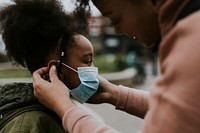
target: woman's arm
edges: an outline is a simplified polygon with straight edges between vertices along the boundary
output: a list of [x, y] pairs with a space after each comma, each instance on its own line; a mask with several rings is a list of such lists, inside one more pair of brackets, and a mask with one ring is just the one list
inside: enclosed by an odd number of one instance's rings
[[68, 89], [58, 78], [56, 72], [56, 67], [52, 66], [49, 73], [49, 77], [50, 77], [49, 81], [44, 80], [41, 76], [48, 72], [48, 68], [42, 68], [33, 73], [34, 95], [38, 98], [40, 102], [58, 114], [62, 120], [64, 129], [68, 132], [79, 133], [108, 133], [106, 132], [113, 133], [119, 133], [119, 132], [108, 126], [96, 119], [96, 118], [86, 111], [81, 107], [77, 106], [72, 102], [70, 98]]
[[144, 117], [148, 109], [148, 102], [149, 92], [143, 91], [144, 90], [139, 90], [132, 88], [130, 88], [120, 85], [118, 87], [118, 94], [117, 98], [116, 109], [118, 109], [141, 118], [145, 118]]
[[63, 123], [63, 126], [66, 131], [74, 133], [118, 133], [120, 132], [116, 130], [107, 125], [101, 121], [98, 120], [93, 116], [82, 108], [76, 106], [67, 111], [64, 115], [62, 119]]
[[[55, 66], [52, 66], [49, 73], [49, 80], [47, 81], [42, 78], [44, 74], [48, 72], [48, 68], [42, 68], [33, 73], [33, 78], [34, 92], [35, 96], [39, 99], [40, 102], [58, 114], [63, 121], [63, 126], [66, 131], [77, 133], [86, 133], [84, 132], [93, 133], [102, 133], [104, 132], [115, 133], [119, 132], [99, 121], [93, 116], [82, 108], [77, 106], [71, 101], [68, 88], [58, 79]], [[98, 103], [105, 102], [110, 103], [116, 106], [117, 109], [123, 110], [140, 117], [143, 117], [146, 112], [147, 108], [147, 97], [144, 92], [121, 86], [117, 86], [109, 82], [104, 79], [100, 79], [102, 83], [101, 83], [99, 92], [93, 97], [94, 101], [92, 101]], [[93, 99], [91, 97], [90, 101]]]
[[[65, 85], [63, 82], [61, 82], [57, 76], [56, 67], [53, 65], [50, 70], [50, 72], [47, 67], [42, 68], [38, 70], [33, 73], [33, 78], [34, 94], [42, 104], [43, 104], [50, 109], [55, 112], [62, 118], [65, 112], [69, 110], [71, 108], [77, 106], [70, 100], [69, 90]], [[49, 71], [49, 79], [43, 79], [43, 76]]]
[[131, 88], [120, 85], [119, 86], [111, 83], [102, 77], [99, 77], [100, 85], [100, 87], [97, 93], [93, 96], [87, 102], [96, 104], [101, 103], [109, 103], [116, 107], [116, 109], [121, 110], [133, 115], [137, 116], [143, 119], [148, 109], [148, 102], [149, 92], [144, 91]]

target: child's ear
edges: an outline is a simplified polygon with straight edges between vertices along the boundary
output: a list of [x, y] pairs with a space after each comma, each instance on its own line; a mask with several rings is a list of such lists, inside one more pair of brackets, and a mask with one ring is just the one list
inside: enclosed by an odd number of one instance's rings
[[64, 79], [64, 74], [61, 68], [59, 68], [59, 62], [55, 60], [51, 60], [48, 64], [48, 67], [49, 71], [52, 65], [55, 65], [57, 69], [57, 73], [60, 80], [63, 81]]
[[59, 65], [59, 62], [55, 60], [51, 60], [48, 64], [48, 70], [50, 70], [51, 66], [54, 65], [55, 65], [57, 69]]

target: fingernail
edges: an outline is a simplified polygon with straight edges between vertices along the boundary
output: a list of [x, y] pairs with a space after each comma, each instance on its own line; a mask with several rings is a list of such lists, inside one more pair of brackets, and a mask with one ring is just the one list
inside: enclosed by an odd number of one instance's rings
[[55, 65], [51, 65], [53, 66], [51, 67], [53, 71], [56, 71], [56, 66]]

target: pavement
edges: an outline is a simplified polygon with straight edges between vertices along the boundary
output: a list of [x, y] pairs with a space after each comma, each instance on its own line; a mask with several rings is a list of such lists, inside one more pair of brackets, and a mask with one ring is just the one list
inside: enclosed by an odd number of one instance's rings
[[8, 78], [4, 79], [0, 79], [0, 85], [3, 85], [7, 83], [18, 82], [32, 82], [32, 78]]

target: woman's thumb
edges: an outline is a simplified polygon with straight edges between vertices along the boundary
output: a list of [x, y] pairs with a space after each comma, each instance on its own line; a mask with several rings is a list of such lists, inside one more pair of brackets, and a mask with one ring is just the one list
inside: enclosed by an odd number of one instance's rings
[[50, 69], [49, 75], [50, 81], [58, 80], [57, 72], [56, 67], [55, 65], [52, 65]]

